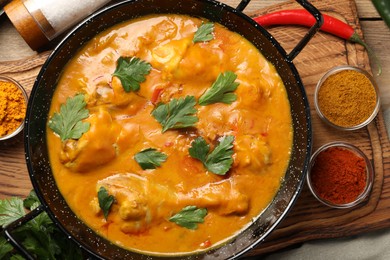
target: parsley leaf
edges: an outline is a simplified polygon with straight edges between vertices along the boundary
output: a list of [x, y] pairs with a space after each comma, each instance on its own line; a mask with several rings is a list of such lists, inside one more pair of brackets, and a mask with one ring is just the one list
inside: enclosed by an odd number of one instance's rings
[[98, 197], [99, 205], [103, 212], [105, 219], [107, 219], [110, 209], [115, 199], [113, 195], [110, 195], [105, 187], [101, 186], [99, 189], [98, 193]]
[[[83, 259], [83, 258], [80, 248], [61, 231], [50, 219], [46, 212], [42, 212], [41, 214], [14, 230], [14, 234], [26, 249], [37, 259], [57, 259], [61, 260], [70, 259], [69, 256], [73, 259]], [[32, 191], [26, 200], [15, 198], [0, 200], [0, 207], [1, 225], [5, 226], [14, 221], [14, 218], [20, 218], [26, 214], [25, 209], [33, 210], [41, 204], [33, 191]], [[0, 259], [24, 259], [21, 255], [16, 253], [11, 244], [6, 241], [4, 237], [0, 237]]]
[[194, 115], [197, 111], [195, 107], [196, 101], [195, 96], [186, 96], [185, 98], [173, 99], [167, 104], [159, 104], [152, 112], [152, 114], [155, 118], [163, 127], [162, 132], [172, 129], [184, 128], [194, 126], [195, 123], [198, 122], [198, 118]]
[[153, 148], [149, 148], [143, 150], [135, 155], [134, 158], [141, 167], [143, 170], [150, 169], [156, 169], [156, 167], [160, 166], [162, 162], [165, 162], [167, 158], [167, 155], [161, 152], [160, 152]]
[[146, 80], [145, 76], [149, 74], [151, 70], [151, 65], [147, 62], [135, 57], [120, 57], [117, 61], [117, 66], [113, 76], [117, 76], [120, 80], [123, 87], [126, 92], [134, 91], [138, 91], [140, 87], [140, 83], [144, 82]]
[[7, 241], [4, 237], [0, 237], [0, 259], [10, 259], [6, 257], [6, 256], [13, 251], [13, 246], [9, 243]]
[[210, 150], [210, 146], [209, 145], [203, 137], [198, 137], [191, 143], [191, 147], [189, 148], [189, 152], [190, 156], [201, 161], [201, 162], [205, 162], [207, 161], [207, 157]]
[[207, 214], [207, 209], [203, 208], [198, 208], [195, 206], [189, 206], [185, 207], [179, 212], [170, 218], [169, 221], [173, 222], [180, 226], [190, 229], [194, 230], [198, 227], [197, 223], [203, 223], [204, 219]]
[[201, 137], [196, 138], [192, 143], [189, 151], [190, 156], [201, 161], [206, 168], [209, 171], [219, 175], [225, 175], [230, 168], [233, 162], [233, 157], [232, 159], [233, 151], [233, 146], [234, 136], [223, 136], [219, 141], [219, 143], [211, 153], [210, 148], [206, 141]]
[[85, 108], [87, 103], [84, 100], [84, 94], [79, 94], [71, 98], [67, 98], [66, 103], [61, 105], [60, 109], [60, 113], [54, 113], [53, 117], [49, 120], [48, 125], [55, 133], [59, 135], [62, 141], [69, 139], [79, 139], [82, 135], [84, 133], [88, 131], [90, 127], [90, 122], [83, 122], [81, 121], [89, 116], [89, 110]]
[[9, 224], [24, 216], [26, 213], [23, 205], [23, 201], [18, 198], [14, 197], [9, 199], [4, 200], [0, 200], [0, 226], [4, 228]]
[[28, 196], [23, 200], [23, 204], [25, 208], [30, 209], [37, 203], [41, 203], [40, 202], [34, 190], [32, 190]]
[[202, 23], [202, 24], [195, 33], [193, 38], [193, 42], [195, 43], [198, 42], [202, 42], [209, 41], [215, 38], [212, 33], [213, 33], [214, 29], [214, 25], [212, 22], [208, 22], [206, 23]]
[[199, 105], [208, 105], [214, 103], [220, 102], [230, 104], [237, 99], [236, 94], [231, 93], [236, 90], [239, 84], [239, 83], [235, 82], [237, 76], [234, 72], [228, 71], [219, 75], [216, 80], [212, 85], [199, 99]]

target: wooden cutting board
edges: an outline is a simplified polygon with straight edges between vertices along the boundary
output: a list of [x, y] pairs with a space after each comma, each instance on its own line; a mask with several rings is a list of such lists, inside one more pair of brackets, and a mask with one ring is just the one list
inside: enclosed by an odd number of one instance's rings
[[[313, 146], [314, 150], [325, 143], [338, 140], [352, 143], [362, 149], [372, 161], [375, 171], [375, 178], [371, 196], [361, 205], [353, 209], [345, 210], [327, 208], [315, 200], [309, 191], [306, 185], [296, 203], [285, 219], [271, 235], [260, 245], [248, 253], [248, 256], [264, 254], [298, 243], [315, 239], [338, 237], [342, 237], [379, 229], [390, 227], [390, 199], [388, 195], [390, 191], [390, 152], [390, 147], [381, 110], [375, 121], [364, 129], [352, 132], [342, 132], [331, 128], [322, 123], [314, 110], [313, 99], [315, 85], [322, 75], [329, 69], [335, 66], [347, 64], [358, 66], [370, 71], [371, 69], [366, 51], [360, 45], [352, 44], [328, 34], [319, 32], [296, 58], [294, 62], [305, 86], [311, 106], [313, 129]], [[0, 144], [0, 198], [7, 198], [11, 196], [18, 196], [25, 197], [32, 188], [25, 163], [23, 141], [24, 136], [20, 135], [5, 144]], [[28, 94], [31, 91], [35, 78], [50, 52], [50, 50], [24, 60], [0, 63], [0, 73], [13, 77], [26, 87]], [[345, 21], [355, 28], [358, 34], [362, 36], [354, 0], [312, 0], [311, 3], [321, 11]], [[306, 33], [306, 28], [291, 26], [281, 26], [268, 29], [270, 33], [278, 40], [288, 53]], [[249, 16], [256, 16], [264, 13], [282, 9], [301, 8], [294, 0], [250, 13]]]

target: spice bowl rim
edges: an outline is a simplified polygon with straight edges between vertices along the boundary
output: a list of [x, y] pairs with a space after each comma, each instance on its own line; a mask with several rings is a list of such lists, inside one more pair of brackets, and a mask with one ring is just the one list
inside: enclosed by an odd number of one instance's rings
[[[373, 76], [365, 70], [356, 66], [348, 65], [341, 65], [332, 68], [325, 73], [320, 79], [317, 83], [314, 94], [314, 103], [315, 109], [317, 113], [321, 119], [323, 121], [327, 124], [339, 130], [347, 131], [351, 131], [360, 129], [368, 125], [377, 115], [380, 109], [381, 100], [380, 99], [380, 93], [379, 88]], [[373, 86], [376, 94], [376, 104], [374, 109], [371, 114], [366, 120], [359, 124], [351, 126], [341, 126], [334, 123], [329, 120], [322, 112], [319, 106], [318, 101], [318, 93], [322, 85], [328, 77], [345, 70], [353, 70], [363, 74], [367, 77]]]
[[[12, 78], [8, 76], [2, 75], [0, 75], [0, 81], [10, 82], [14, 84], [22, 93], [25, 102], [27, 108], [28, 100], [28, 96], [26, 91], [22, 85], [19, 82]], [[0, 136], [0, 141], [4, 141], [12, 138], [17, 135], [22, 131], [24, 127], [24, 123], [26, 116], [25, 114], [20, 125], [15, 130], [8, 134], [3, 136]]]
[[[368, 158], [363, 151], [353, 144], [341, 141], [335, 141], [323, 145], [316, 150], [311, 157], [308, 167], [306, 178], [307, 184], [309, 189], [313, 195], [318, 201], [327, 206], [334, 208], [342, 209], [351, 208], [356, 206], [365, 200], [369, 195], [372, 189], [373, 184], [374, 180], [374, 170], [371, 162]], [[343, 204], [337, 204], [324, 199], [319, 196], [316, 192], [312, 184], [311, 177], [311, 170], [313, 166], [318, 155], [322, 152], [332, 147], [340, 147], [349, 150], [353, 152], [365, 160], [366, 166], [366, 174], [367, 178], [366, 185], [364, 189], [361, 194], [359, 194], [355, 200], [351, 202]]]

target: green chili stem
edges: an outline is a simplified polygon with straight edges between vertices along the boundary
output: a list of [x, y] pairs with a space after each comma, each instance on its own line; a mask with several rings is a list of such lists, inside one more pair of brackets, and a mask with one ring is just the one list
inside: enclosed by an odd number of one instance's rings
[[371, 56], [373, 58], [378, 67], [378, 72], [377, 74], [378, 76], [381, 75], [382, 71], [382, 68], [380, 60], [378, 58], [373, 50], [362, 40], [356, 32], [350, 37], [349, 41], [354, 42], [359, 44], [363, 46], [367, 51], [370, 57]]

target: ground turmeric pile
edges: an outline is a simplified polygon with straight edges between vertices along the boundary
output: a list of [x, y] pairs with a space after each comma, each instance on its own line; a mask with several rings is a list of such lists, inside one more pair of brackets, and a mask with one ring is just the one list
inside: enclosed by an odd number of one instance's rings
[[25, 117], [26, 109], [26, 103], [22, 92], [13, 82], [0, 81], [0, 137], [10, 134], [19, 127], [22, 123]]

